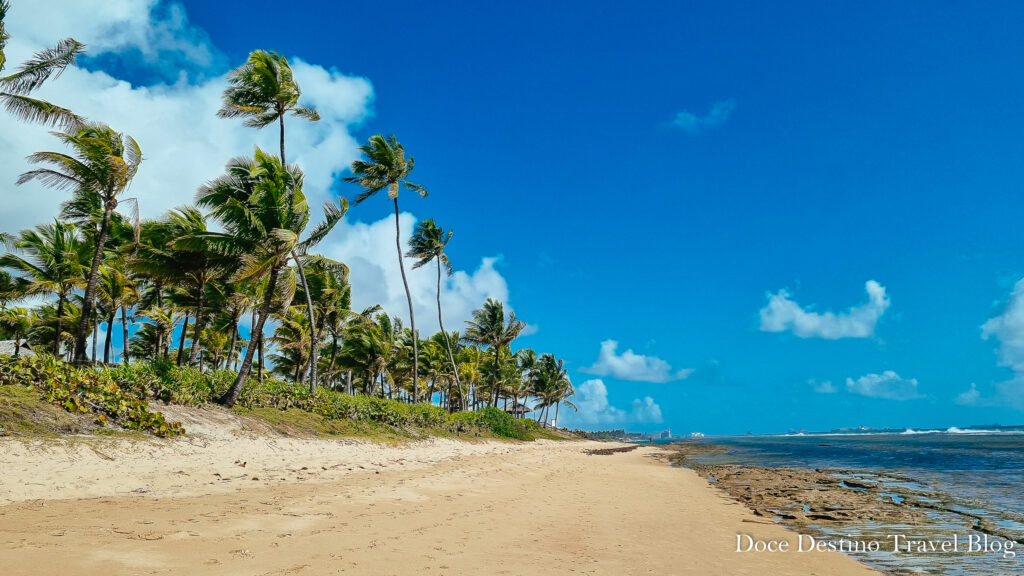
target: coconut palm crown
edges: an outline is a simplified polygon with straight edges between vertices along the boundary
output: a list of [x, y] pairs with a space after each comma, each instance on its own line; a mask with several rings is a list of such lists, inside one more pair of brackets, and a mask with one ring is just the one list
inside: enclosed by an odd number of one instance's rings
[[258, 50], [250, 54], [245, 64], [231, 72], [228, 77], [229, 86], [223, 93], [223, 104], [217, 115], [222, 118], [246, 118], [245, 126], [263, 128], [275, 122], [280, 125], [280, 154], [282, 163], [287, 164], [285, 153], [285, 134], [284, 119], [288, 114], [311, 121], [318, 121], [320, 117], [316, 110], [309, 106], [300, 106], [301, 89], [295, 79], [291, 68], [286, 58], [274, 52]]

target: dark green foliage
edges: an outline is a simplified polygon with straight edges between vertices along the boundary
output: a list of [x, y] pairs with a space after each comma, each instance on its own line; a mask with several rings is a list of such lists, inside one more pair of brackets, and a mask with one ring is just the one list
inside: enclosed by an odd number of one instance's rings
[[23, 386], [36, 389], [44, 400], [69, 412], [94, 414], [96, 424], [103, 425], [113, 423], [128, 429], [148, 432], [161, 437], [175, 436], [183, 432], [180, 423], [168, 423], [161, 413], [150, 411], [147, 405], [145, 388], [137, 377], [124, 378], [126, 370], [97, 370], [90, 368], [78, 368], [49, 356], [35, 356], [16, 359], [4, 356], [0, 358], [0, 385]]
[[486, 407], [478, 411], [457, 413], [452, 415], [453, 424], [462, 425], [468, 428], [489, 432], [500, 437], [521, 440], [533, 440], [534, 436], [532, 432], [537, 427], [531, 419], [515, 419], [512, 415], [493, 407]]

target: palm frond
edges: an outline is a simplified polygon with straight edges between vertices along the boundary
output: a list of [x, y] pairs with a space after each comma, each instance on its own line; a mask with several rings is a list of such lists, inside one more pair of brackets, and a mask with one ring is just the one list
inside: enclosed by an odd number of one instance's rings
[[6, 110], [17, 118], [24, 121], [59, 127], [69, 130], [73, 130], [84, 123], [84, 119], [76, 115], [70, 110], [42, 100], [23, 95], [0, 91], [0, 101]]
[[15, 73], [5, 77], [0, 78], [0, 90], [18, 95], [26, 95], [37, 89], [47, 80], [51, 77], [57, 77], [70, 65], [74, 62], [76, 56], [84, 52], [85, 45], [71, 38], [67, 38], [59, 42], [55, 47], [38, 52], [29, 60], [19, 67]]
[[347, 200], [343, 198], [339, 200], [340, 206], [330, 202], [325, 202], [324, 207], [324, 221], [314, 227], [309, 236], [302, 244], [305, 249], [318, 245], [344, 216], [348, 208]]

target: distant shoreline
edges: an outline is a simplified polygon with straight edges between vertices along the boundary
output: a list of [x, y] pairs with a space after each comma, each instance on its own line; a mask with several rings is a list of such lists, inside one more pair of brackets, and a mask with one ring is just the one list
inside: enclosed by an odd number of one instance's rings
[[[715, 487], [759, 516], [784, 526], [801, 535], [839, 544], [837, 549], [871, 566], [893, 574], [917, 574], [922, 566], [940, 569], [969, 566], [973, 574], [1006, 574], [1008, 568], [998, 562], [1017, 562], [1016, 555], [1024, 550], [1024, 534], [1007, 526], [1024, 527], [1024, 517], [1011, 511], [978, 509], [982, 504], [936, 489], [921, 478], [882, 468], [862, 468], [759, 465], [754, 455], [733, 455], [727, 438], [710, 438], [697, 441], [682, 441], [662, 448], [673, 453], [667, 458], [675, 465], [693, 470]], [[901, 554], [908, 540], [921, 543], [922, 554]], [[881, 434], [809, 434], [801, 438], [875, 436]], [[994, 437], [1015, 432], [995, 432]], [[821, 447], [833, 447], [829, 444], [817, 444]], [[793, 439], [795, 435], [778, 436]], [[783, 458], [775, 453], [775, 461]]]

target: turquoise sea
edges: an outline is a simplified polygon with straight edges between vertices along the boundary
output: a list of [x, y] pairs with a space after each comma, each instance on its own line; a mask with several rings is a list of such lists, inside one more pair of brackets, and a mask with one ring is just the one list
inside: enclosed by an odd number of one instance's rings
[[965, 519], [978, 516], [998, 527], [1000, 534], [1009, 539], [1011, 550], [964, 551], [963, 546], [955, 553], [895, 553], [885, 547], [877, 552], [855, 552], [852, 556], [888, 573], [986, 576], [1024, 574], [1024, 431], [962, 430], [953, 428], [946, 431], [915, 432], [911, 430], [898, 434], [839, 434], [713, 437], [698, 441], [727, 447], [728, 452], [695, 456], [698, 462], [710, 464], [746, 464], [769, 467], [828, 468], [863, 471], [871, 480], [884, 484], [885, 497], [900, 501], [900, 491], [914, 490], [934, 493], [937, 499], [951, 497], [955, 503], [954, 512], [929, 512], [930, 526], [844, 526], [838, 530], [816, 525], [816, 530], [830, 538], [863, 538], [869, 534], [889, 533], [929, 539], [981, 537]]

